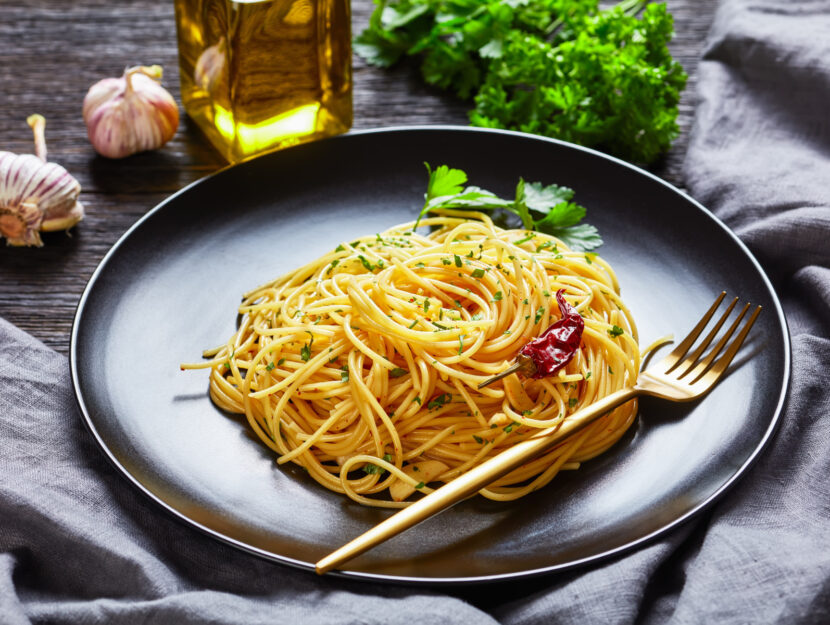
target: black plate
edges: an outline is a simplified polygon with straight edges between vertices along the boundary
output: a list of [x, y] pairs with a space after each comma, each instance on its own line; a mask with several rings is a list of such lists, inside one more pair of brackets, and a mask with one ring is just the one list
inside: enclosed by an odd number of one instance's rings
[[219, 412], [208, 399], [206, 372], [180, 372], [178, 363], [198, 360], [202, 349], [222, 343], [234, 330], [240, 294], [353, 238], [414, 219], [427, 184], [423, 161], [466, 169], [472, 183], [509, 196], [519, 178], [570, 185], [606, 241], [600, 252], [616, 268], [624, 296], [638, 323], [643, 344], [668, 333], [685, 334], [721, 289], [766, 307], [731, 373], [704, 401], [683, 405], [644, 400], [639, 421], [612, 450], [516, 503], [500, 504], [477, 498], [461, 504], [352, 561], [346, 576], [423, 583], [470, 583], [560, 570], [621, 552], [676, 526], [711, 503], [744, 471], [770, 438], [779, 417], [789, 378], [789, 340], [780, 304], [761, 268], [735, 236], [703, 207], [656, 177], [600, 153], [551, 140], [514, 133], [447, 127], [425, 127], [359, 132], [274, 153], [229, 168], [187, 187], [148, 213], [110, 251], [92, 277], [79, 305], [72, 333], [71, 364], [76, 395], [86, 421], [105, 453], [132, 483], [169, 511], [214, 537], [261, 556], [309, 570], [323, 556], [386, 517], [391, 512], [364, 508], [317, 485], [293, 465], [278, 468], [271, 453], [250, 434], [245, 423]]

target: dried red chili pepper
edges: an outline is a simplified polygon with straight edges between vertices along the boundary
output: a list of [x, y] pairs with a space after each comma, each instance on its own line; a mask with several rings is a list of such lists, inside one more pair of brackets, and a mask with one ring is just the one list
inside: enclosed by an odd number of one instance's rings
[[561, 318], [553, 324], [541, 335], [531, 341], [521, 349], [514, 364], [506, 370], [480, 384], [478, 389], [515, 372], [520, 372], [527, 376], [537, 379], [553, 375], [566, 365], [573, 357], [580, 345], [585, 322], [580, 314], [564, 298], [564, 290], [560, 289], [555, 295], [560, 309]]

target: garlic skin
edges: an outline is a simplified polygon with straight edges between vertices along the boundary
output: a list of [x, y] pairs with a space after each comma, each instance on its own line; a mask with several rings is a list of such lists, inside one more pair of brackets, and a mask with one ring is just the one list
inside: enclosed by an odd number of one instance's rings
[[44, 136], [45, 120], [41, 115], [32, 115], [26, 120], [34, 131], [36, 154], [18, 155], [13, 153], [0, 151], [0, 236], [5, 237], [8, 245], [17, 246], [43, 246], [40, 231], [55, 231], [71, 228], [85, 216], [83, 206], [77, 199], [81, 190], [80, 184], [62, 166], [47, 162]]
[[162, 74], [161, 65], [129, 67], [122, 77], [103, 79], [90, 88], [83, 102], [83, 118], [87, 126], [89, 140], [100, 155], [115, 159], [122, 158], [136, 153], [161, 147], [173, 137], [179, 125], [179, 113], [177, 104], [169, 92], [160, 85]]
[[218, 43], [205, 49], [197, 60], [194, 70], [194, 82], [205, 91], [209, 94], [213, 92], [225, 72], [226, 60], [226, 42], [225, 37], [221, 37]]

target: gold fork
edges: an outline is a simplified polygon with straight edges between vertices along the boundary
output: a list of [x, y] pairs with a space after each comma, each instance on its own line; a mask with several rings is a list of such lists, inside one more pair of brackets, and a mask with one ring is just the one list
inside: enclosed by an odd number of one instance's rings
[[559, 425], [541, 431], [529, 439], [519, 443], [463, 474], [410, 505], [322, 559], [316, 565], [316, 572], [322, 575], [405, 530], [468, 497], [577, 432], [601, 416], [625, 402], [639, 396], [651, 396], [681, 402], [697, 399], [709, 392], [721, 378], [742, 344], [761, 310], [759, 305], [741, 328], [741, 323], [750, 307], [748, 303], [718, 341], [704, 357], [703, 353], [712, 343], [737, 303], [739, 298], [733, 300], [698, 346], [692, 349], [698, 338], [708, 325], [726, 295], [723, 291], [700, 321], [675, 349], [657, 364], [640, 373], [635, 384], [619, 390], [571, 415]]

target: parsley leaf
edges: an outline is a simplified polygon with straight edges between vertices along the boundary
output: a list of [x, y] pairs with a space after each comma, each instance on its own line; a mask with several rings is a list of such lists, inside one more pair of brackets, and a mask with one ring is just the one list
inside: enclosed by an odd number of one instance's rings
[[[545, 186], [538, 182], [526, 184], [524, 196], [525, 201], [530, 209], [542, 212], [547, 212], [552, 208], [571, 200], [574, 195], [574, 191], [570, 188], [553, 184]], [[574, 225], [572, 224], [561, 224], [564, 225]]]
[[467, 175], [463, 170], [450, 168], [446, 165], [441, 165], [434, 170], [436, 171], [431, 171], [428, 163], [425, 163], [429, 174], [429, 181], [426, 195], [426, 199], [429, 200], [439, 197], [460, 194], [463, 189], [463, 185], [467, 182]]

